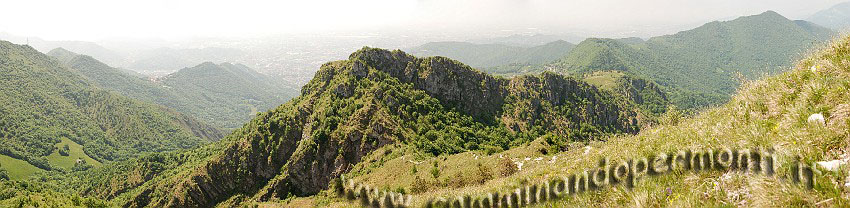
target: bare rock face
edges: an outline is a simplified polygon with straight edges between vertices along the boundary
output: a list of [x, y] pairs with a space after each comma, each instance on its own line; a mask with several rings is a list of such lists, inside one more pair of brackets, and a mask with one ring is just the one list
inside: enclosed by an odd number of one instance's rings
[[444, 105], [456, 107], [461, 111], [483, 121], [490, 119], [501, 112], [501, 107], [504, 103], [504, 98], [507, 92], [505, 87], [509, 80], [493, 77], [456, 61], [443, 57], [434, 57], [419, 59], [397, 50], [391, 51], [367, 48], [354, 53], [350, 57], [351, 61], [359, 60], [368, 65], [387, 73], [405, 83], [412, 83], [414, 87], [425, 91], [431, 96], [441, 101]]

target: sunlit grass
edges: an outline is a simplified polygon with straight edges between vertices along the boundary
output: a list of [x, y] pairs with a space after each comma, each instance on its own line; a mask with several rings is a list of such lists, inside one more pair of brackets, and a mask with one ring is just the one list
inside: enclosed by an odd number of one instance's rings
[[[101, 163], [95, 160], [90, 157], [83, 151], [82, 146], [66, 138], [62, 138], [60, 143], [57, 143], [55, 146], [59, 148], [46, 157], [51, 165], [61, 167], [67, 170], [71, 170], [77, 162], [78, 159], [83, 160], [88, 164], [92, 165], [96, 167], [101, 165]], [[59, 149], [63, 148], [64, 144], [69, 146], [68, 156], [60, 155], [58, 149]]]
[[3, 169], [7, 170], [8, 175], [11, 180], [16, 180], [25, 179], [30, 176], [38, 172], [42, 171], [41, 169], [30, 164], [25, 161], [17, 159], [4, 155], [0, 154], [0, 165]]

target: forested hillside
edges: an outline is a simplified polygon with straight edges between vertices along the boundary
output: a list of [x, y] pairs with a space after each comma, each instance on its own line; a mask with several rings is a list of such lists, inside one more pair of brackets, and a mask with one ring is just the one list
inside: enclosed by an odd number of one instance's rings
[[127, 98], [116, 93], [98, 88], [88, 80], [47, 55], [41, 53], [28, 46], [17, 45], [4, 41], [0, 41], [0, 105], [0, 127], [0, 136], [5, 141], [0, 144], [0, 153], [18, 159], [23, 160], [42, 169], [49, 170], [59, 167], [56, 161], [46, 156], [54, 154], [67, 155], [74, 152], [74, 148], [55, 146], [61, 142], [70, 141], [72, 146], [81, 145], [85, 156], [101, 162], [125, 160], [149, 152], [160, 152], [198, 147], [203, 144], [220, 139], [224, 135], [216, 129], [192, 118], [161, 106], [150, 104]]
[[651, 38], [647, 41], [630, 44], [611, 39], [589, 39], [579, 44], [564, 58], [546, 66], [548, 70], [559, 71], [578, 76], [592, 72], [613, 70], [645, 77], [665, 87], [670, 94], [672, 102], [682, 108], [696, 108], [725, 102], [738, 86], [741, 79], [757, 79], [764, 75], [773, 74], [786, 70], [793, 59], [798, 58], [810, 47], [830, 38], [833, 33], [828, 29], [803, 21], [791, 21], [773, 11], [769, 11], [758, 15], [743, 17], [728, 22], [712, 22], [695, 29], [681, 32], [676, 34]]
[[64, 62], [100, 87], [118, 92], [125, 96], [140, 100], [159, 104], [194, 117], [223, 129], [232, 129], [238, 127], [252, 118], [258, 112], [265, 111], [283, 103], [293, 96], [286, 93], [287, 91], [268, 76], [260, 74], [243, 65], [225, 63], [218, 65], [210, 63], [205, 63], [191, 68], [187, 68], [173, 74], [154, 81], [131, 75], [124, 70], [111, 67], [88, 56], [75, 54], [60, 48], [52, 51], [48, 54]]
[[266, 111], [282, 104], [294, 96], [288, 93], [280, 83], [265, 75], [258, 73], [244, 65], [227, 63], [216, 64], [206, 62], [194, 67], [182, 69], [177, 72], [156, 80], [157, 83], [175, 91], [190, 102], [191, 108], [185, 110], [214, 125], [229, 129], [238, 128], [251, 119], [255, 117], [256, 113]]

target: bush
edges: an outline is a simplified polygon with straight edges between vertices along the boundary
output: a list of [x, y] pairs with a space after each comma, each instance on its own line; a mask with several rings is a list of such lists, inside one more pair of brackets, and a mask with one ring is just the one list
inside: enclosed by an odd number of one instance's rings
[[10, 180], [10, 179], [6, 170], [2, 168], [0, 168], [0, 180]]
[[483, 165], [480, 163], [478, 163], [477, 165], [477, 169], [478, 181], [477, 179], [478, 184], [482, 184], [489, 180], [493, 179], [493, 176], [491, 168], [488, 167]]
[[472, 180], [464, 174], [462, 172], [458, 172], [451, 176], [452, 177], [447, 178], [447, 185], [451, 186], [453, 188], [460, 188], [465, 186], [471, 182]]
[[495, 153], [501, 152], [504, 150], [500, 147], [491, 145], [483, 145], [483, 149], [487, 155], [491, 155]]
[[417, 175], [411, 185], [410, 189], [411, 193], [415, 194], [422, 193], [430, 189], [433, 185], [427, 181], [423, 179]]
[[434, 179], [438, 179], [440, 175], [440, 169], [439, 169], [437, 161], [434, 161], [433, 164], [433, 166], [430, 172]]
[[684, 120], [684, 113], [678, 109], [675, 105], [670, 105], [667, 110], [659, 119], [659, 123], [665, 125], [676, 125], [682, 120]]
[[76, 164], [72, 167], [72, 171], [84, 171], [89, 169], [93, 167], [92, 165], [88, 164], [87, 163], [85, 160], [80, 159], [79, 162], [75, 163]]
[[503, 158], [499, 163], [499, 172], [503, 178], [511, 175], [517, 172], [518, 170], [516, 166], [511, 160], [507, 158]]
[[59, 150], [59, 154], [62, 156], [69, 156], [69, 146], [70, 145], [66, 144], [61, 148]]

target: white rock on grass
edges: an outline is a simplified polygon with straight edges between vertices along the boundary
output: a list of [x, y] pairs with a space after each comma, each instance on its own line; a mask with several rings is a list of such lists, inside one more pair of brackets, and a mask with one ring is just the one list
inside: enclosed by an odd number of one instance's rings
[[414, 161], [412, 160], [408, 160], [408, 162], [418, 165], [422, 163], [421, 161], [419, 162]]
[[811, 66], [810, 70], [812, 73], [816, 73], [817, 72], [817, 68], [814, 64], [813, 66]]
[[818, 165], [829, 171], [833, 171], [838, 169], [839, 167], [847, 162], [846, 160], [834, 160], [830, 161], [825, 161], [817, 162]]
[[551, 160], [547, 162], [549, 163], [552, 164], [550, 163], [555, 163], [557, 159], [557, 156], [552, 156]]
[[823, 115], [819, 113], [815, 113], [815, 114], [810, 115], [807, 120], [809, 123], [820, 124], [822, 125], [825, 124], [825, 119]]

